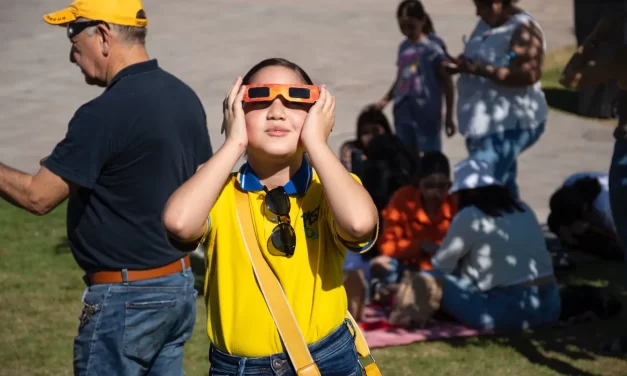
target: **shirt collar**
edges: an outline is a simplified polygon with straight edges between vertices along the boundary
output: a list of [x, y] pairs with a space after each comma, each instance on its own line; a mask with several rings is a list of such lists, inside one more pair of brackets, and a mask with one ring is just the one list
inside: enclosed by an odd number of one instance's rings
[[122, 79], [134, 75], [148, 72], [153, 71], [159, 68], [158, 63], [156, 59], [152, 59], [150, 60], [134, 64], [126, 67], [121, 70], [116, 74], [107, 87], [108, 88], [112, 87], [116, 83]]
[[[313, 176], [313, 170], [307, 159], [303, 157], [301, 166], [284, 187], [285, 190], [288, 195], [305, 194]], [[245, 163], [240, 169], [237, 175], [237, 180], [244, 191], [258, 191], [263, 190], [263, 185], [248, 163]]]

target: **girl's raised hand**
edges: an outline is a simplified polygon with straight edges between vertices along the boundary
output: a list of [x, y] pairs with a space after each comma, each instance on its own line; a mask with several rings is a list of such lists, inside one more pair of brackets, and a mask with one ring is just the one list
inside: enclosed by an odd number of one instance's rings
[[242, 78], [238, 77], [235, 81], [227, 94], [223, 103], [223, 121], [221, 133], [226, 133], [226, 140], [232, 140], [243, 146], [247, 146], [248, 140], [243, 108], [242, 102], [245, 91], [245, 87], [242, 83]]
[[301, 131], [301, 140], [306, 149], [308, 144], [321, 142], [326, 144], [329, 135], [334, 125], [335, 117], [335, 97], [329, 93], [325, 86], [322, 84], [320, 91], [320, 95], [318, 100], [310, 109], [307, 117]]

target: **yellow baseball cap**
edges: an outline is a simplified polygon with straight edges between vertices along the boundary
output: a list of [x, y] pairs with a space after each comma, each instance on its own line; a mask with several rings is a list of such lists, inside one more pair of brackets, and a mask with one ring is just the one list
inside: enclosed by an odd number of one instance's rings
[[148, 22], [141, 0], [75, 0], [69, 7], [43, 16], [44, 21], [53, 25], [63, 25], [74, 21], [79, 18], [84, 18], [95, 21], [98, 20], [122, 26], [146, 27]]

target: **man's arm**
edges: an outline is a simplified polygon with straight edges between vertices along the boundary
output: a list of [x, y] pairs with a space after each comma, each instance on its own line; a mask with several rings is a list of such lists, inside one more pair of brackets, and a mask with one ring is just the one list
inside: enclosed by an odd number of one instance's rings
[[619, 73], [621, 69], [627, 62], [627, 49], [623, 48], [614, 49], [612, 48], [604, 49], [598, 48], [601, 44], [612, 39], [615, 33], [616, 26], [614, 26], [610, 20], [601, 20], [593, 31], [576, 50], [564, 69], [560, 78], [560, 84], [568, 88], [579, 89], [598, 86], [609, 81], [619, 79]]
[[70, 186], [68, 182], [53, 173], [45, 167], [41, 167], [38, 173], [34, 176], [22, 172], [0, 163], [0, 196], [7, 201], [36, 215], [43, 215], [49, 213], [68, 197], [70, 192]]

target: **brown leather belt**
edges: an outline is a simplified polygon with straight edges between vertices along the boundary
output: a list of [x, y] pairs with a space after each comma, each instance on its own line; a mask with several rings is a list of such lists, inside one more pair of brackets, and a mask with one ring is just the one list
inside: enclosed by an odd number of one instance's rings
[[[184, 270], [181, 259], [177, 260], [164, 266], [145, 270], [127, 270], [127, 282], [144, 280], [157, 278], [181, 272]], [[102, 271], [90, 274], [87, 278], [91, 284], [103, 284], [120, 283], [124, 282], [122, 271]], [[186, 255], [183, 259], [186, 268], [190, 266], [190, 256]]]

